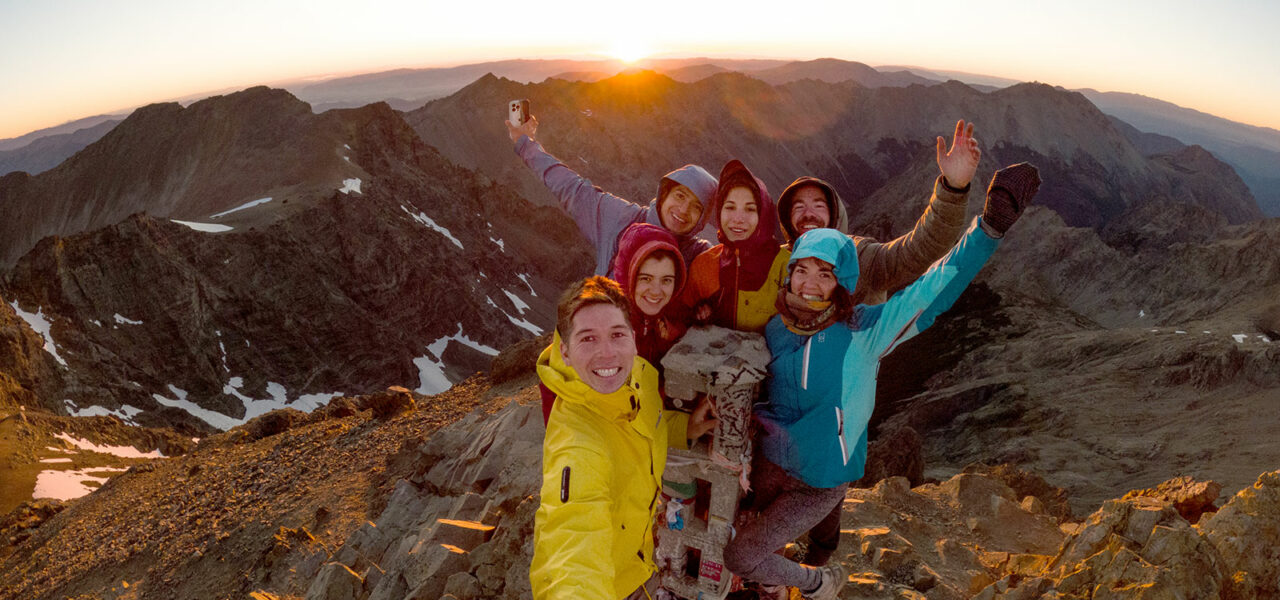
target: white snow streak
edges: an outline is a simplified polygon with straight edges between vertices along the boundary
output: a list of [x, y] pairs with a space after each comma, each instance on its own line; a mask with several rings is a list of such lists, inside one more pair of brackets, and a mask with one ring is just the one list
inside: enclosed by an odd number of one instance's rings
[[138, 325], [142, 325], [144, 321], [138, 321], [132, 320], [122, 316], [118, 313], [116, 313], [113, 318], [117, 323], [121, 324]]
[[1234, 342], [1243, 344], [1248, 337], [1248, 335], [1244, 334], [1234, 334], [1231, 337], [1236, 341]]
[[68, 458], [46, 458], [39, 461], [41, 463], [47, 463], [51, 464], [56, 463], [72, 463], [74, 459]]
[[513, 304], [519, 313], [522, 315], [529, 309], [529, 305], [513, 293], [504, 289], [502, 293], [506, 294], [509, 299]]
[[240, 418], [232, 417], [215, 411], [205, 409], [190, 401], [186, 400], [187, 392], [172, 385], [168, 386], [177, 398], [167, 398], [157, 393], [152, 396], [162, 405], [180, 408], [220, 430], [225, 431], [271, 411], [288, 407], [309, 413], [320, 407], [325, 406], [331, 399], [344, 395], [340, 392], [301, 395], [290, 403], [287, 389], [279, 383], [267, 382], [267, 393], [270, 399], [254, 399], [240, 391], [244, 380], [240, 377], [231, 377], [224, 386], [223, 393], [235, 397], [241, 401], [245, 408], [245, 415]]
[[501, 251], [505, 252], [505, 245], [503, 239], [496, 239], [490, 236], [490, 240], [497, 245], [498, 245]]
[[529, 283], [527, 274], [520, 274], [516, 276], [528, 287], [530, 291], [532, 296], [537, 297], [536, 291], [534, 290], [533, 286]]
[[187, 392], [170, 384], [169, 389], [174, 393], [175, 398], [168, 398], [159, 394], [152, 394], [153, 398], [159, 403], [166, 406], [179, 408], [200, 419], [217, 429], [225, 431], [241, 423], [242, 422], [218, 412], [203, 408], [193, 402], [186, 400]]
[[463, 245], [457, 238], [453, 236], [449, 230], [439, 225], [422, 212], [413, 212], [401, 204], [401, 208], [415, 220], [424, 225], [440, 233], [446, 237], [461, 249]]
[[267, 197], [249, 202], [228, 210], [210, 216], [211, 219], [216, 219], [232, 213], [250, 208], [272, 201], [272, 197]]
[[111, 415], [117, 417], [126, 423], [137, 425], [133, 418], [143, 410], [126, 404], [117, 409], [111, 409], [101, 406], [95, 405], [84, 408], [80, 408], [70, 399], [64, 400], [68, 413], [73, 416], [82, 417], [105, 416]]
[[194, 230], [209, 233], [218, 233], [232, 231], [232, 227], [224, 225], [183, 221], [175, 219], [170, 219], [171, 221], [188, 227]]
[[16, 300], [11, 303], [11, 306], [15, 311], [34, 331], [42, 336], [45, 339], [44, 350], [54, 357], [57, 362], [65, 367], [67, 363], [58, 353], [56, 344], [51, 333], [51, 323], [42, 315], [42, 307], [38, 307], [37, 312], [33, 314], [23, 311]]
[[509, 321], [517, 326], [527, 330], [534, 334], [535, 336], [542, 335], [543, 329], [532, 323], [524, 319], [518, 319], [503, 311], [503, 313], [509, 320]]

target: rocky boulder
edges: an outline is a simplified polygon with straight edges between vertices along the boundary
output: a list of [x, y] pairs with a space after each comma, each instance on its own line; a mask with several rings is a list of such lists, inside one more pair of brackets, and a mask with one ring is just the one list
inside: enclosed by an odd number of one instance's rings
[[1239, 492], [1215, 514], [1206, 517], [1200, 528], [1230, 567], [1233, 592], [1237, 598], [1272, 598], [1280, 596], [1280, 471], [1262, 474], [1254, 485]]
[[533, 516], [537, 509], [543, 427], [538, 405], [512, 402], [493, 415], [477, 411], [428, 438], [410, 445], [395, 460], [412, 460], [418, 467], [415, 475], [397, 482], [385, 510], [373, 521], [356, 530], [327, 563], [313, 565], [306, 575], [318, 577], [305, 595], [310, 600], [433, 599], [449, 594], [457, 598], [530, 598], [528, 567], [532, 558]]
[[1043, 567], [1011, 572], [974, 596], [983, 600], [1045, 597], [1132, 599], [1177, 598], [1219, 598], [1228, 588], [1231, 576], [1226, 562], [1209, 540], [1186, 521], [1170, 503], [1146, 495], [1107, 501], [1070, 536], [1049, 563]]
[[1197, 523], [1204, 514], [1214, 512], [1218, 509], [1214, 504], [1222, 488], [1221, 484], [1213, 481], [1197, 481], [1189, 476], [1181, 476], [1158, 484], [1155, 488], [1129, 491], [1122, 499], [1127, 500], [1139, 497], [1150, 497], [1172, 504], [1181, 516], [1192, 524]]

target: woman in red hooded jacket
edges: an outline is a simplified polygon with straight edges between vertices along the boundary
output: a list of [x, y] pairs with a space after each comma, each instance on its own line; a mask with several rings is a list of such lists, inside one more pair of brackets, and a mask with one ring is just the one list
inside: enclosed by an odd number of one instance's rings
[[775, 300], [782, 284], [790, 252], [780, 245], [778, 217], [776, 207], [763, 182], [757, 178], [738, 160], [731, 160], [722, 170], [712, 205], [720, 244], [696, 257], [690, 266], [689, 281], [683, 296], [684, 305], [696, 309], [700, 320], [708, 313], [713, 324], [740, 330], [762, 333], [770, 318], [776, 313]]

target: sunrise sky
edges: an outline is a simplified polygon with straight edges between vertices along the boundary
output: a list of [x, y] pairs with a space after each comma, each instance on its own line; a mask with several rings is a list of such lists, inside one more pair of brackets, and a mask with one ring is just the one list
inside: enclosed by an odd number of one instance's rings
[[652, 0], [640, 3], [590, 1], [499, 3], [480, 1], [287, 2], [272, 0], [193, 2], [178, 0], [0, 0], [0, 138], [8, 138], [82, 117], [230, 88], [406, 67], [450, 66], [505, 58], [580, 58], [655, 55], [814, 59], [832, 57], [878, 65], [909, 65], [1044, 82], [1068, 87], [1139, 93], [1241, 122], [1280, 129], [1280, 35], [1280, 2], [1269, 0], [1122, 2], [1114, 0], [1079, 0], [1070, 3], [916, 0], [868, 3], [854, 1], [749, 3]]

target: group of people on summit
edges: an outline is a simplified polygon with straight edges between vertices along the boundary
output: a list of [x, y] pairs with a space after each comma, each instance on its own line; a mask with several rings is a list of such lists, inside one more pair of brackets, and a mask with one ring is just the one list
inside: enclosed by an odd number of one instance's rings
[[[814, 177], [799, 177], [774, 201], [765, 184], [737, 159], [726, 164], [717, 177], [692, 164], [662, 176], [654, 199], [645, 207], [601, 190], [550, 154], [536, 141], [537, 119], [521, 124], [506, 123], [517, 154], [540, 177], [595, 249], [595, 275], [571, 286], [560, 299], [553, 342], [537, 359], [547, 421], [540, 506], [536, 516], [531, 582], [535, 598], [652, 598], [660, 586], [654, 564], [653, 524], [661, 506], [662, 475], [668, 447], [686, 448], [715, 426], [714, 407], [702, 402], [691, 414], [662, 408], [661, 359], [691, 325], [710, 324], [764, 334], [772, 358], [761, 399], [753, 410], [759, 431], [750, 474], [752, 519], [742, 523], [724, 551], [725, 568], [768, 591], [794, 586], [805, 598], [834, 598], [847, 579], [840, 563], [828, 564], [839, 540], [841, 504], [849, 484], [863, 476], [879, 359], [927, 327], [959, 297], [1036, 194], [1040, 181], [1035, 167], [1024, 163], [998, 170], [992, 177], [981, 217], [965, 227], [967, 196], [981, 156], [971, 123], [957, 122], [950, 149], [942, 137], [936, 139], [938, 174], [928, 206], [911, 231], [887, 243], [849, 234], [845, 204], [830, 184]], [[802, 565], [776, 552], [807, 531], [810, 543]], [[707, 224], [715, 225], [719, 246], [697, 236]]]

